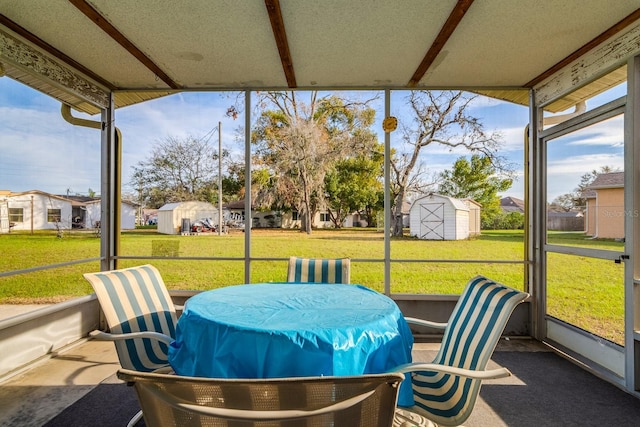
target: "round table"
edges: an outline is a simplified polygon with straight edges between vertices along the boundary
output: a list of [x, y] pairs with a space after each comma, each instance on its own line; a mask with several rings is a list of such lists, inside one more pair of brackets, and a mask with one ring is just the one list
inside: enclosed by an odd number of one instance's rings
[[[342, 376], [384, 372], [404, 363], [410, 362], [413, 339], [410, 329], [395, 302], [383, 294], [358, 285], [330, 284], [266, 283], [232, 286], [199, 293], [189, 299], [177, 324], [176, 339], [169, 347], [169, 362], [177, 374], [189, 376], [235, 378], [268, 378], [331, 375]], [[401, 388], [399, 403], [410, 398], [411, 389], [409, 384]]]

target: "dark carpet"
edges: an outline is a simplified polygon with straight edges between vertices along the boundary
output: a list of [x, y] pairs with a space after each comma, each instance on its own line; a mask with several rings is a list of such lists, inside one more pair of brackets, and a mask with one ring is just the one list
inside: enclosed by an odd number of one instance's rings
[[635, 427], [640, 426], [640, 400], [621, 389], [593, 375], [576, 365], [552, 352], [495, 352], [492, 359], [497, 363], [508, 368], [522, 384], [512, 385], [495, 385], [488, 382], [483, 385], [481, 395], [485, 402], [507, 425], [521, 427], [538, 426], [598, 426]]
[[[116, 383], [108, 381], [102, 383], [44, 425], [50, 427], [102, 427], [125, 426], [140, 409], [134, 388], [128, 386], [124, 383]], [[136, 426], [144, 426], [142, 419]]]
[[[493, 384], [487, 381], [480, 390], [484, 403], [508, 425], [516, 427], [543, 426], [608, 426], [625, 427], [640, 426], [640, 400], [611, 384], [602, 380], [552, 352], [496, 351], [492, 357], [495, 362], [510, 369], [517, 381], [512, 384]], [[49, 422], [46, 427], [93, 426], [124, 426], [139, 409], [134, 389], [122, 383], [110, 383], [105, 381]], [[138, 426], [145, 425], [141, 421]]]

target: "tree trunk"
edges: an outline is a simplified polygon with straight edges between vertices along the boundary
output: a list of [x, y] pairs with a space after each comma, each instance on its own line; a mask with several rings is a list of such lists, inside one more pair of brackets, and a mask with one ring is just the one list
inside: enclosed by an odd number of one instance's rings
[[391, 221], [392, 223], [392, 236], [399, 237], [403, 237], [403, 224], [402, 209], [405, 196], [405, 187], [401, 186], [397, 196], [396, 196], [394, 209], [393, 209]]

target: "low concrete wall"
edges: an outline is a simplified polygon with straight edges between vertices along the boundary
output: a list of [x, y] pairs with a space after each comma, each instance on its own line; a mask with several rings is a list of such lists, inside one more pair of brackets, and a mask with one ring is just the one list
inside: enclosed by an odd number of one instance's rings
[[[452, 312], [458, 299], [458, 295], [392, 295], [392, 297], [398, 305], [405, 317], [413, 317], [438, 322], [446, 323]], [[531, 336], [531, 327], [530, 323], [531, 315], [531, 305], [529, 301], [517, 305], [506, 326], [503, 335], [517, 337], [527, 337]], [[442, 336], [442, 331], [437, 330], [430, 328], [411, 325], [412, 330], [416, 339], [426, 339], [433, 338], [437, 340]]]
[[44, 357], [49, 357], [65, 346], [70, 345], [87, 336], [88, 332], [98, 327], [100, 314], [99, 305], [95, 295], [89, 295], [22, 314], [0, 321], [0, 378], [10, 376], [18, 372], [24, 367]]

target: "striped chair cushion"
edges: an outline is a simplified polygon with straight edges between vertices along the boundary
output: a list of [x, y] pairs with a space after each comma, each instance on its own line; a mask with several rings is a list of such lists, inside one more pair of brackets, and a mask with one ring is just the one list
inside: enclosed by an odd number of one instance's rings
[[[175, 339], [176, 312], [173, 303], [158, 270], [150, 264], [126, 269], [84, 274], [85, 278], [90, 282], [97, 296], [111, 333], [116, 334], [124, 334], [132, 332], [147, 331], [160, 332]], [[168, 349], [165, 344], [149, 339], [128, 339], [114, 341], [121, 366], [126, 369], [148, 372], [168, 365], [167, 353]]]
[[[444, 334], [440, 349], [433, 362], [439, 364], [475, 370], [484, 370], [494, 351], [498, 341], [515, 307], [528, 297], [527, 293], [518, 291], [478, 275], [469, 281], [452, 313]], [[471, 415], [481, 384], [481, 380], [466, 379], [454, 375], [431, 372], [417, 372], [412, 378], [415, 406], [410, 409], [439, 424], [451, 426], [463, 423]]]
[[342, 283], [346, 284], [350, 283], [350, 259], [346, 258], [340, 259], [314, 259], [294, 257], [290, 257], [287, 282], [304, 282], [327, 283]]

